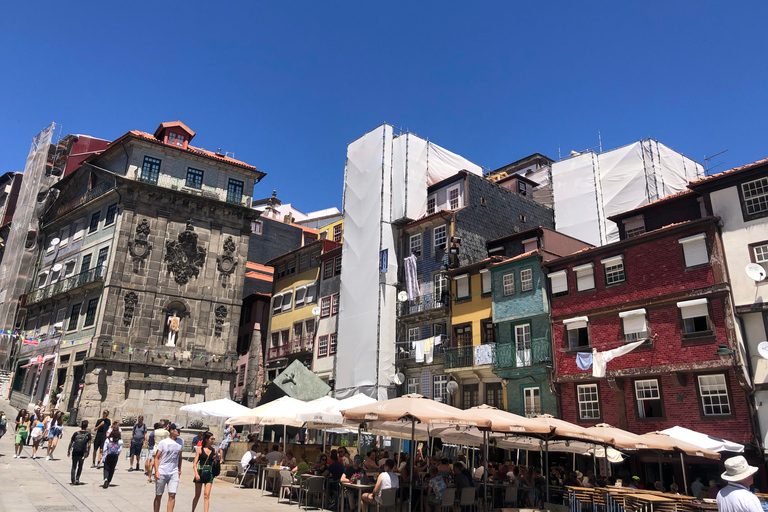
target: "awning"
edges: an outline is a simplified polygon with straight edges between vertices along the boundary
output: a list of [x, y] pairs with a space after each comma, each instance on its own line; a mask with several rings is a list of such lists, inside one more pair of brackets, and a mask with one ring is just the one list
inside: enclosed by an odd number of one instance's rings
[[37, 365], [42, 364], [56, 357], [56, 354], [47, 354], [49, 355], [39, 356], [31, 359], [27, 364], [20, 366], [21, 368], [25, 368], [33, 365]]
[[660, 432], [671, 437], [700, 447], [704, 449], [716, 452], [723, 452], [725, 451], [739, 453], [744, 453], [744, 445], [712, 436], [679, 426], [675, 426]]

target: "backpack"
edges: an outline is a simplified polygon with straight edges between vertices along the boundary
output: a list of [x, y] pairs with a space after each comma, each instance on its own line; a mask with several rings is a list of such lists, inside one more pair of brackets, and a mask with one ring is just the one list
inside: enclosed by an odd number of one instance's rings
[[120, 446], [119, 443], [110, 441], [107, 446], [107, 453], [110, 454], [119, 454], [120, 450]]
[[89, 432], [79, 432], [75, 434], [75, 438], [73, 443], [73, 447], [72, 452], [83, 453], [87, 450], [89, 437]]

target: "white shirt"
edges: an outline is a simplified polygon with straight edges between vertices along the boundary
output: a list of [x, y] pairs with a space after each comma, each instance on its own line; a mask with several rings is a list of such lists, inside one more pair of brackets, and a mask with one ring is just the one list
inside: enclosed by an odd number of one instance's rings
[[157, 451], [160, 452], [160, 459], [158, 467], [158, 472], [162, 475], [169, 475], [178, 472], [179, 456], [183, 449], [183, 445], [179, 441], [168, 438], [160, 442], [156, 447]]
[[380, 501], [381, 497], [381, 492], [387, 489], [393, 488], [395, 489], [399, 488], [399, 479], [397, 475], [393, 472], [385, 472], [380, 474], [381, 481], [381, 485], [379, 493], [375, 498]]
[[268, 453], [265, 456], [269, 462], [270, 465], [273, 466], [277, 465], [282, 461], [283, 457], [282, 453], [278, 451], [272, 451]]
[[253, 450], [248, 450], [241, 459], [240, 463], [244, 471], [248, 469], [250, 465], [250, 461], [253, 459], [257, 459], [261, 457], [261, 453], [254, 452]]
[[764, 512], [759, 499], [743, 485], [733, 482], [729, 482], [724, 488], [719, 491], [716, 499], [719, 512]]

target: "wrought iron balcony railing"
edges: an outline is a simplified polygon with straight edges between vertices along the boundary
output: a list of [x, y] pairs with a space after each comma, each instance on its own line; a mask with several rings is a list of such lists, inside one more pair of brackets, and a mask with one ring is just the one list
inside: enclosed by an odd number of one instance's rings
[[494, 363], [494, 369], [507, 369], [523, 367], [527, 367], [540, 364], [551, 364], [552, 360], [550, 339], [546, 338], [537, 338], [527, 342], [516, 343], [518, 342], [498, 343], [496, 349], [496, 355]]
[[61, 280], [55, 283], [39, 289], [32, 292], [27, 295], [26, 304], [34, 304], [42, 301], [84, 286], [97, 281], [103, 281], [105, 270], [104, 266], [100, 265], [91, 269]]
[[494, 364], [496, 356], [496, 343], [481, 344], [483, 345], [461, 347], [449, 348], [445, 350], [444, 369], [449, 369], [462, 368]]
[[[416, 341], [398, 341], [396, 344], [396, 359], [399, 360], [416, 359], [417, 356]], [[433, 345], [433, 357], [444, 353], [444, 344], [448, 342], [448, 337], [442, 334], [442, 343], [438, 345]]]
[[59, 217], [80, 206], [106, 193], [115, 188], [115, 184], [113, 183], [104, 182], [88, 190], [57, 208], [55, 217]]
[[289, 352], [290, 348], [290, 343], [286, 343], [276, 347], [269, 347], [267, 356], [269, 360], [279, 359], [287, 356]]
[[291, 353], [309, 352], [313, 352], [313, 341], [314, 333], [310, 333], [300, 336], [295, 336], [291, 343]]
[[448, 308], [450, 303], [450, 294], [447, 292], [436, 294], [424, 294], [410, 301], [408, 300], [397, 303], [397, 315], [402, 316], [443, 308]]

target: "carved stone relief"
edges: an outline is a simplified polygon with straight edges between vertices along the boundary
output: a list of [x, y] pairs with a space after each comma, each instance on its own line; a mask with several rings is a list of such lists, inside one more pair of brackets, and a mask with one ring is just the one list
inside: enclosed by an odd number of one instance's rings
[[147, 242], [150, 232], [150, 227], [147, 219], [143, 219], [136, 227], [134, 240], [128, 242], [128, 246], [129, 252], [132, 257], [134, 268], [134, 273], [138, 273], [143, 265], [153, 246]]
[[166, 252], [164, 260], [168, 265], [168, 271], [172, 273], [177, 284], [184, 285], [188, 283], [191, 278], [197, 278], [200, 270], [203, 266], [205, 261], [206, 250], [202, 247], [198, 246], [198, 236], [195, 232], [191, 222], [187, 222], [186, 229], [179, 234], [177, 241], [166, 241]]
[[216, 337], [221, 337], [222, 333], [223, 327], [224, 322], [228, 314], [227, 308], [223, 305], [219, 305], [214, 309], [215, 317], [214, 333]]
[[135, 307], [138, 302], [138, 295], [133, 291], [127, 293], [124, 297], [125, 307], [123, 321], [126, 326], [130, 326], [134, 313]]
[[228, 236], [223, 245], [223, 251], [221, 256], [217, 257], [217, 270], [222, 274], [223, 286], [226, 286], [228, 279], [234, 272], [238, 264], [236, 257], [236, 245], [232, 236]]

